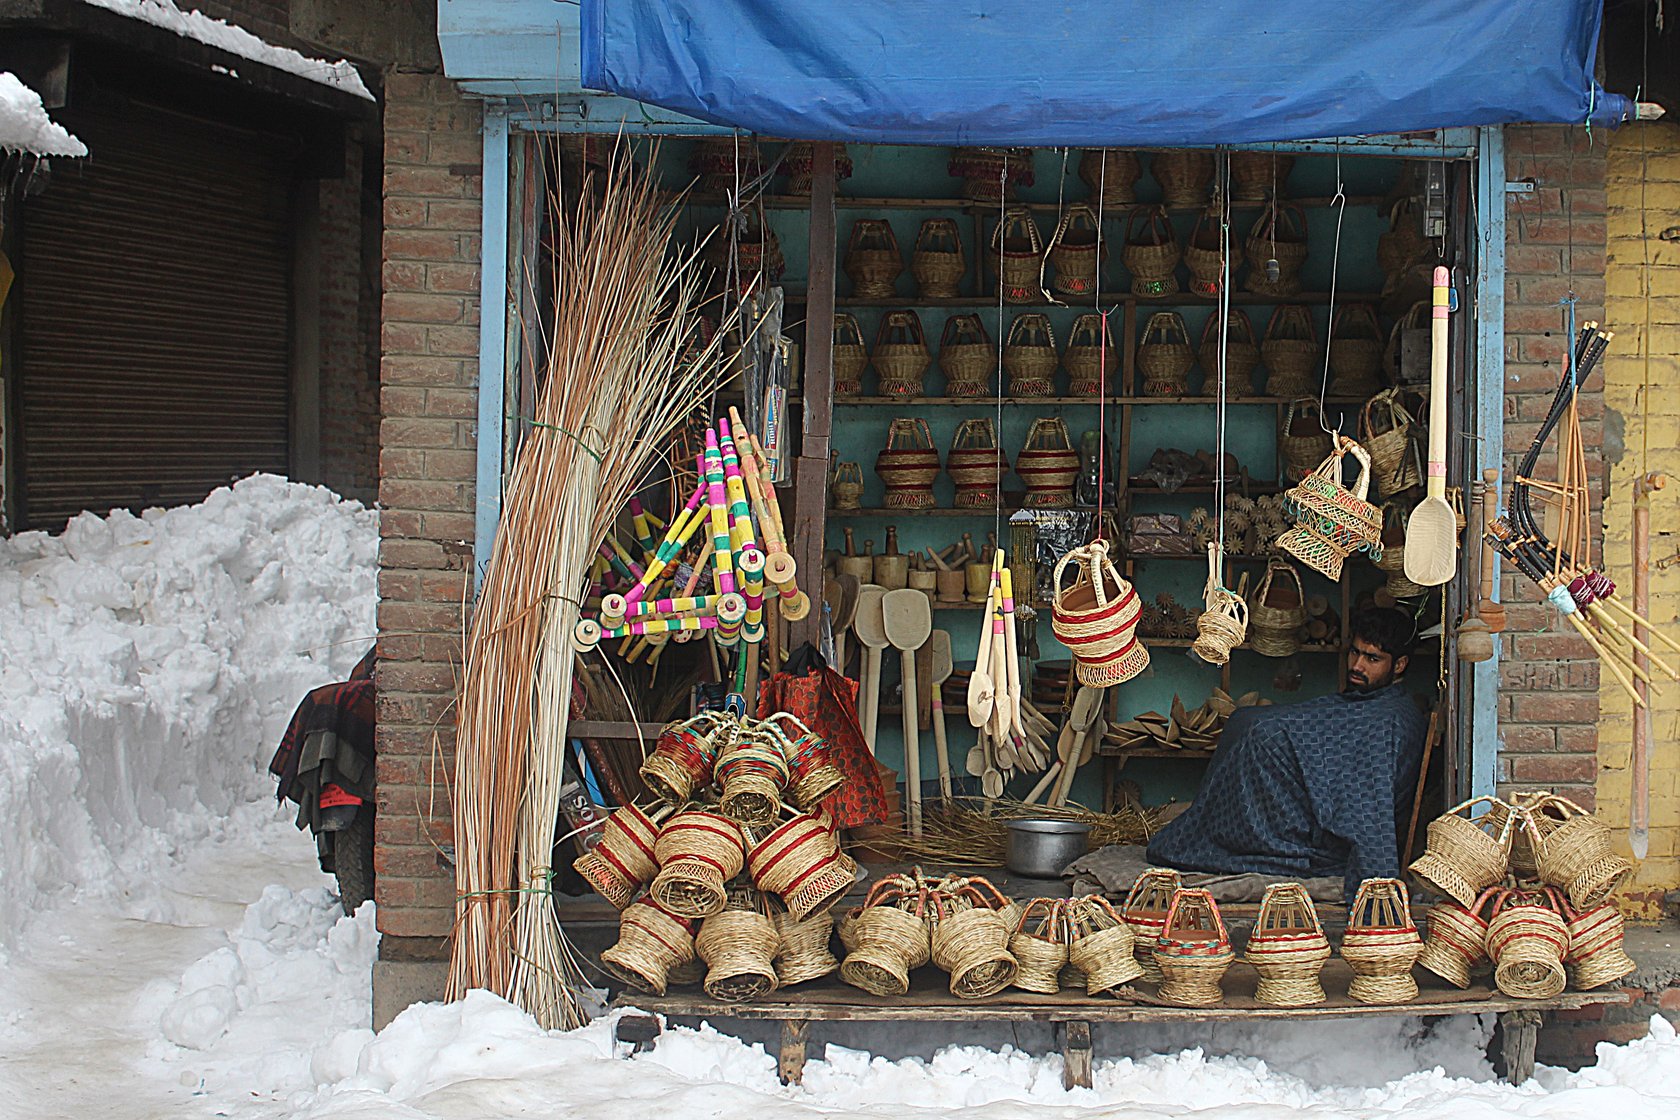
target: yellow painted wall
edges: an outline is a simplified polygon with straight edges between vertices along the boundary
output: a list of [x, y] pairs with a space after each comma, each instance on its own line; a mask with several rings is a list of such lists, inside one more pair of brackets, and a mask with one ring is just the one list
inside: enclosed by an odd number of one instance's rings
[[[1680, 125], [1659, 122], [1631, 125], [1611, 133], [1608, 141], [1606, 318], [1615, 336], [1605, 361], [1605, 453], [1609, 463], [1609, 482], [1604, 504], [1604, 565], [1622, 593], [1631, 599], [1633, 481], [1647, 470], [1667, 473], [1669, 488], [1652, 496], [1650, 616], [1670, 634], [1680, 636], [1680, 562], [1658, 570], [1656, 564], [1680, 549]], [[1652, 704], [1650, 851], [1626, 889], [1624, 904], [1631, 914], [1655, 919], [1663, 892], [1680, 886], [1680, 685], [1670, 684]], [[1631, 704], [1608, 673], [1602, 681], [1597, 794], [1599, 815], [1615, 828], [1625, 853], [1630, 804]]]

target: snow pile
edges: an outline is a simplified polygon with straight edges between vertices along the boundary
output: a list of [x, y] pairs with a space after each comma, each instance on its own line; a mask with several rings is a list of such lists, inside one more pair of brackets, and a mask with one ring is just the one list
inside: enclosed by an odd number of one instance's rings
[[368, 100], [374, 100], [355, 68], [347, 60], [329, 61], [307, 57], [296, 50], [271, 44], [241, 27], [203, 15], [200, 11], [183, 12], [169, 0], [87, 0], [87, 2], [171, 31], [183, 37], [222, 49], [232, 54], [336, 88]]
[[16, 937], [27, 915], [69, 895], [115, 898], [132, 914], [156, 905], [160, 872], [194, 843], [244, 826], [234, 808], [273, 795], [266, 764], [291, 712], [308, 688], [342, 678], [373, 642], [377, 515], [326, 490], [259, 475], [214, 493], [194, 507], [78, 516], [57, 537], [35, 532], [0, 541], [0, 821], [0, 954]]
[[68, 131], [50, 119], [39, 94], [25, 85], [11, 73], [0, 71], [0, 149], [26, 152], [41, 156], [83, 157], [89, 154], [86, 146]]

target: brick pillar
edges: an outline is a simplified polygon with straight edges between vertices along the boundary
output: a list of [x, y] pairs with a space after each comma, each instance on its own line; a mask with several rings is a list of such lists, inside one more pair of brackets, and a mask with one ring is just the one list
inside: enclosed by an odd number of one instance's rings
[[[1527, 451], [1555, 393], [1569, 339], [1567, 309], [1559, 303], [1573, 290], [1577, 322], [1604, 319], [1606, 175], [1604, 134], [1595, 134], [1591, 143], [1578, 126], [1506, 127], [1506, 177], [1512, 180], [1534, 178], [1538, 187], [1532, 195], [1508, 195], [1505, 378], [1505, 494], [1518, 460]], [[1501, 789], [1541, 787], [1554, 789], [1592, 808], [1598, 767], [1599, 665], [1586, 643], [1551, 608], [1541, 605], [1539, 589], [1504, 565], [1500, 598], [1508, 605], [1498, 709], [1501, 744], [1499, 774]], [[1603, 377], [1598, 374], [1579, 398], [1595, 511], [1604, 495]], [[1535, 475], [1554, 478], [1555, 459], [1548, 445]], [[1595, 514], [1592, 533], [1596, 559], [1603, 530]]]
[[[387, 936], [381, 958], [436, 954], [453, 921], [453, 878], [439, 851], [452, 842], [448, 779], [453, 767], [453, 705], [472, 555], [480, 244], [481, 112], [440, 74], [391, 73], [385, 110], [383, 302], [380, 451], [381, 545], [379, 583], [377, 898], [380, 930]], [[432, 939], [430, 951], [400, 945], [407, 938]]]
[[345, 144], [345, 172], [343, 177], [321, 181], [319, 196], [321, 275], [320, 328], [320, 481], [343, 496], [371, 504], [377, 496], [379, 397], [378, 366], [367, 330], [368, 304], [377, 298], [377, 289], [364, 274], [365, 238], [377, 237], [377, 229], [364, 230], [363, 144], [358, 137]]

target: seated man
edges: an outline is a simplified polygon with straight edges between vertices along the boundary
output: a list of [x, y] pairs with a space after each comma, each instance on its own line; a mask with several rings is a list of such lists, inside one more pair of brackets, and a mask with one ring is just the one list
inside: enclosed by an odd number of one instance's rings
[[1153, 863], [1188, 871], [1256, 874], [1292, 878], [1342, 875], [1349, 903], [1364, 878], [1399, 876], [1397, 824], [1409, 810], [1420, 765], [1427, 721], [1399, 681], [1406, 669], [1413, 642], [1413, 621], [1397, 609], [1371, 609], [1353, 616], [1346, 691], [1295, 704], [1244, 708], [1233, 714], [1221, 735], [1204, 781], [1193, 803], [1150, 841], [1147, 854]]

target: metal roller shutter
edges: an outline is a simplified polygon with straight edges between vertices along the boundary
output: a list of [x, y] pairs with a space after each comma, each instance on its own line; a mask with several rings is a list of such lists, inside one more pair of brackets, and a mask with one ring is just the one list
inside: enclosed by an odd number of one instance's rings
[[58, 166], [51, 188], [25, 204], [21, 232], [18, 422], [18, 510], [21, 527], [57, 529], [78, 511], [191, 503], [231, 480], [259, 470], [286, 474], [288, 463], [290, 268], [290, 183], [283, 146], [265, 137], [131, 104], [120, 112], [64, 114], [93, 153], [82, 167]]

